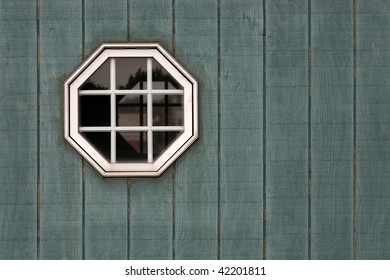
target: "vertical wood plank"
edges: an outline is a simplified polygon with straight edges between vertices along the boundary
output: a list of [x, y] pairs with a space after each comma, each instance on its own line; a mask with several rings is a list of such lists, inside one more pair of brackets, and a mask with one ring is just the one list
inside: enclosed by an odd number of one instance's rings
[[247, 0], [238, 2], [233, 0], [221, 0], [220, 37], [221, 56], [220, 66], [221, 76], [221, 102], [220, 139], [221, 163], [220, 167], [221, 185], [221, 259], [261, 259], [263, 252], [263, 229], [262, 225], [263, 213], [262, 199], [263, 177], [263, 140], [263, 120], [262, 116], [263, 104], [263, 48], [263, 20], [262, 16], [263, 4], [260, 0]]
[[146, 41], [159, 42], [167, 50], [172, 53], [173, 49], [172, 43], [173, 39], [173, 0], [131, 0], [129, 8], [129, 19], [130, 41]]
[[[126, 259], [128, 255], [128, 237], [127, 232], [128, 228], [127, 219], [128, 208], [127, 191], [127, 179], [122, 179], [104, 178], [99, 174], [86, 162], [85, 170], [85, 259]], [[127, 0], [121, 0], [113, 1], [111, 0], [85, 0], [85, 52], [87, 55], [102, 43], [107, 42], [127, 41]]]
[[82, 57], [81, 43], [82, 39], [82, 24], [81, 1], [40, 0], [40, 83], [41, 94], [40, 105], [40, 169], [41, 179], [40, 244], [40, 259], [82, 259], [82, 245], [81, 158], [73, 148], [64, 141], [63, 134], [63, 82], [72, 71], [80, 64]]
[[389, 67], [390, 63], [389, 40], [390, 36], [390, 21], [388, 16], [390, 9], [390, 2], [375, 0], [371, 1], [357, 1], [357, 57], [356, 96], [356, 141], [357, 173], [357, 259], [390, 259], [390, 190], [389, 186], [390, 172], [390, 97], [389, 93], [390, 87], [389, 79], [390, 73]]
[[85, 13], [84, 17], [85, 25], [85, 52], [87, 56], [103, 42], [122, 42], [127, 41], [128, 26], [127, 25], [127, 11], [128, 5], [127, 0], [84, 0]]
[[[173, 199], [173, 168], [172, 166], [158, 178], [145, 179], [147, 178], [131, 179], [130, 196], [130, 259], [172, 259], [173, 255], [172, 245], [173, 231], [173, 207], [172, 203]], [[172, 52], [173, 13], [172, 12], [173, 6], [172, 0], [141, 0], [137, 1], [130, 1], [130, 16], [129, 20], [130, 36], [130, 41], [148, 41], [159, 42], [163, 47]]]
[[175, 231], [176, 242], [175, 253], [177, 259], [217, 259], [218, 198], [218, 106], [217, 101], [218, 81], [218, 63], [217, 58], [218, 54], [217, 1], [201, 0], [203, 1], [181, 0], [176, 2], [175, 12], [176, 18], [175, 28], [176, 32], [176, 56], [199, 81], [199, 114], [200, 138], [178, 160], [176, 166], [176, 197], [175, 206], [176, 210]]
[[37, 255], [37, 134], [37, 39], [36, 0], [25, 0], [7, 1], [1, 0], [0, 5], [0, 74], [0, 133], [0, 226], [0, 259], [35, 259]]
[[353, 1], [347, 0], [311, 0], [312, 64], [312, 120], [311, 124], [312, 144], [312, 204], [311, 209], [312, 259], [352, 259], [353, 249]]
[[272, 1], [266, 1], [266, 46], [267, 50], [266, 59], [266, 126], [267, 130], [266, 135], [267, 150], [266, 155], [266, 186], [267, 224], [266, 228], [267, 248], [267, 259], [308, 259], [308, 100], [308, 0], [291, 1], [279, 0]]

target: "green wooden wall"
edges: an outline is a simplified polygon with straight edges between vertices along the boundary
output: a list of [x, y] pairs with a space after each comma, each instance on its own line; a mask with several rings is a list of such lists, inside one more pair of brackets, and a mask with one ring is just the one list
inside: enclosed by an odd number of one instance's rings
[[[0, 0], [0, 259], [390, 259], [390, 1], [378, 0], [66, 0]], [[63, 140], [63, 81], [101, 42], [123, 42], [127, 41], [157, 41], [173, 54], [199, 81], [199, 111], [200, 139], [159, 178], [103, 178]]]

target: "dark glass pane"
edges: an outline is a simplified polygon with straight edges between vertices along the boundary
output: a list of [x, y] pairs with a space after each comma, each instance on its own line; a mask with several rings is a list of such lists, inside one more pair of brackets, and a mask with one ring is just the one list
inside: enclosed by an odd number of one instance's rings
[[84, 132], [80, 134], [108, 161], [110, 161], [111, 149], [111, 137], [110, 132]]
[[118, 132], [116, 135], [116, 141], [117, 155], [116, 153], [117, 162], [147, 162], [147, 132]]
[[153, 132], [153, 149], [154, 159], [157, 159], [174, 141], [182, 134], [181, 130], [180, 132]]
[[146, 58], [116, 58], [116, 89], [146, 89], [147, 85], [146, 83], [147, 77]]
[[106, 60], [90, 77], [86, 80], [80, 88], [82, 90], [100, 90], [109, 89], [110, 87], [110, 65], [109, 60]]
[[158, 126], [183, 126], [184, 122], [183, 97], [184, 96], [173, 96], [167, 95], [163, 96], [159, 95], [153, 96], [153, 125]]
[[155, 89], [182, 89], [182, 87], [165, 69], [154, 59], [152, 59], [152, 70], [153, 68], [152, 75], [152, 81], [153, 79], [152, 88]]
[[162, 107], [157, 107], [153, 106], [153, 125], [156, 126], [163, 126], [165, 125], [165, 121], [164, 108]]
[[80, 96], [80, 108], [79, 106], [80, 114], [80, 126], [110, 126], [110, 96], [106, 96], [102, 95], [103, 96]]

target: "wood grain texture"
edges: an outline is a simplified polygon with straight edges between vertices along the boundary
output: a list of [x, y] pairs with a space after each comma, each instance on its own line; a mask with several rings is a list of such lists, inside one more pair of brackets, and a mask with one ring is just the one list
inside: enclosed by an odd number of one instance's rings
[[146, 41], [159, 42], [167, 50], [172, 53], [173, 49], [172, 43], [173, 41], [173, 0], [131, 0], [129, 8], [129, 19], [130, 41]]
[[200, 1], [181, 0], [176, 2], [175, 12], [176, 18], [175, 26], [176, 34], [176, 56], [181, 63], [191, 71], [199, 83], [199, 124], [200, 138], [177, 160], [176, 169], [176, 197], [175, 206], [176, 210], [175, 229], [176, 244], [175, 255], [177, 259], [217, 259], [218, 199], [218, 117], [217, 100], [218, 84], [217, 80], [218, 70], [217, 6], [217, 2], [204, 0]]
[[266, 214], [267, 259], [308, 259], [308, 48], [308, 0], [287, 1], [278, 0], [276, 1], [266, 1], [266, 86], [266, 141], [267, 145], [266, 156]]
[[85, 183], [85, 259], [127, 259], [127, 198], [126, 179], [102, 178], [91, 166], [87, 165], [85, 170], [86, 174]]
[[[357, 1], [348, 0], [218, 0], [38, 0], [0, 0], [0, 164], [0, 259], [175, 259], [308, 259], [351, 259], [355, 249], [357, 259], [390, 259], [390, 192], [388, 184], [390, 177], [390, 38], [390, 2], [383, 0]], [[199, 110], [200, 138], [160, 178], [104, 179], [63, 140], [63, 80], [102, 42], [133, 41], [159, 41], [199, 80]], [[356, 140], [356, 216], [354, 216], [354, 163], [352, 159]], [[356, 26], [356, 57], [354, 53], [354, 2], [357, 3]], [[266, 202], [266, 239], [263, 244], [263, 206]], [[265, 177], [266, 195], [263, 202], [263, 179]], [[262, 34], [264, 15], [266, 35]], [[267, 6], [263, 16], [263, 1]], [[354, 58], [357, 62], [354, 74]]]
[[[128, 220], [127, 179], [121, 179], [103, 178], [88, 164], [86, 164], [85, 171], [85, 259], [126, 259], [128, 256]], [[85, 51], [87, 55], [103, 42], [112, 42], [127, 41], [127, 0], [116, 1], [108, 0], [85, 0]]]
[[0, 74], [0, 140], [0, 251], [0, 259], [35, 259], [37, 255], [37, 206], [36, 202], [37, 192], [37, 39], [36, 8], [35, 1], [22, 1], [0, 1]]
[[81, 158], [73, 148], [64, 141], [63, 134], [63, 82], [66, 78], [80, 63], [82, 59], [81, 43], [82, 39], [82, 24], [81, 2], [69, 1], [40, 0], [40, 87], [41, 91], [40, 108], [40, 171], [41, 175], [40, 220], [40, 259], [82, 259], [82, 223]]
[[262, 1], [254, 0], [241, 1], [239, 6], [235, 0], [222, 0], [221, 4], [220, 19], [220, 43], [221, 53], [220, 57], [221, 85], [220, 147], [221, 155], [220, 173], [221, 183], [221, 242], [221, 259], [261, 259], [263, 252], [263, 226], [262, 222], [263, 216], [262, 192], [263, 186], [263, 112], [263, 58], [263, 36], [262, 15], [263, 5]]
[[130, 259], [172, 259], [173, 255], [172, 247], [173, 237], [173, 232], [172, 219], [173, 215], [172, 206], [172, 183], [173, 179], [171, 170], [167, 170], [162, 177], [150, 179], [131, 179], [130, 208]]
[[122, 42], [127, 41], [127, 0], [85, 0], [85, 18], [84, 16], [85, 24], [85, 53], [88, 55], [102, 43], [113, 42]]
[[390, 24], [388, 13], [390, 6], [388, 1], [358, 1], [357, 6], [357, 60], [356, 93], [356, 122], [357, 184], [357, 259], [390, 259], [390, 253], [390, 214], [390, 191], [389, 187], [390, 169], [390, 97], [389, 92], [390, 88], [389, 75], [390, 56], [389, 47]]
[[312, 259], [352, 259], [353, 249], [353, 112], [353, 2], [348, 0], [311, 0], [312, 79], [311, 102], [312, 176], [311, 223]]
[[[174, 177], [172, 166], [158, 178], [149, 178], [131, 179], [130, 196], [130, 259], [173, 259], [173, 185]], [[130, 41], [151, 41], [161, 43], [165, 49], [172, 52], [173, 20], [173, 4], [171, 0], [130, 1], [130, 16], [129, 20], [130, 36]]]

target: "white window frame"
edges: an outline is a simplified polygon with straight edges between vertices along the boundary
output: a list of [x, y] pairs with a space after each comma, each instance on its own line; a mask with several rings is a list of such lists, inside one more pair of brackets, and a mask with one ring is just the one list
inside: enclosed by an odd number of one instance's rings
[[[160, 176], [198, 137], [198, 112], [197, 81], [166, 51], [157, 43], [122, 43], [118, 44], [103, 44], [64, 82], [64, 99], [65, 105], [64, 132], [65, 138], [101, 175], [108, 177], [151, 176]], [[116, 89], [116, 58], [127, 58], [130, 57], [147, 59], [147, 88], [142, 90], [122, 90]], [[111, 125], [103, 127], [80, 127], [79, 112], [79, 96], [95, 95], [110, 95]], [[116, 125], [116, 104], [115, 99], [117, 94], [122, 95], [143, 95], [147, 97], [147, 126], [133, 126], [129, 127]], [[183, 95], [184, 126], [153, 126], [153, 99], [154, 95]], [[116, 162], [116, 132], [147, 132], [147, 162]], [[108, 59], [110, 64], [110, 88], [106, 90], [79, 90], [83, 83]], [[152, 89], [152, 59], [154, 59], [181, 85], [183, 89]], [[101, 131], [111, 132], [111, 158], [107, 160], [79, 133], [84, 132], [103, 132]], [[159, 156], [154, 160], [153, 155], [153, 135], [154, 131], [182, 131], [179, 137]]]

